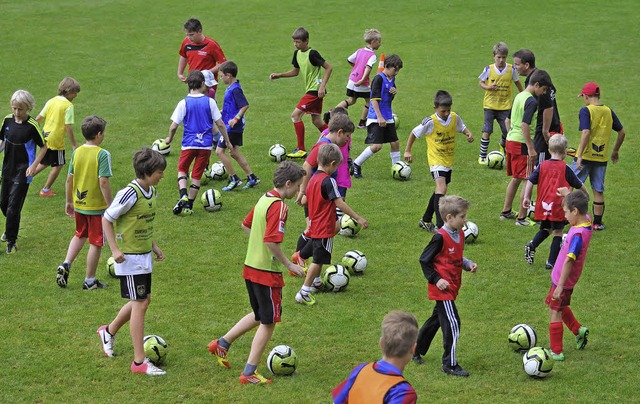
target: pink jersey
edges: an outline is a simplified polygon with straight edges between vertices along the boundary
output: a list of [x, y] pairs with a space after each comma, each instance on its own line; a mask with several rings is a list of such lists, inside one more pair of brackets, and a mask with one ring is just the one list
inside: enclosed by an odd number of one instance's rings
[[[349, 172], [348, 161], [350, 150], [351, 140], [352, 140], [350, 136], [348, 140], [344, 146], [340, 147], [341, 153], [342, 151], [343, 160], [336, 171], [336, 182], [339, 187], [351, 188], [351, 176]], [[327, 127], [321, 134], [320, 138], [327, 135], [329, 131]]]
[[[353, 63], [353, 67], [349, 77], [349, 80], [356, 82], [360, 81], [362, 79], [365, 70], [368, 65], [371, 68], [368, 64], [372, 57], [375, 57], [375, 53], [372, 49], [364, 47], [357, 50], [355, 54], [350, 57], [348, 59], [349, 62]], [[370, 86], [370, 81], [368, 76], [362, 84], [362, 86]], [[354, 55], [356, 58], [351, 59]]]
[[[562, 246], [551, 274], [551, 278], [554, 285], [557, 285], [560, 279], [564, 263], [567, 256], [571, 257], [574, 260], [569, 277], [565, 280], [564, 289], [573, 289], [580, 277], [582, 272], [589, 244], [591, 239], [592, 233], [591, 223], [590, 222], [571, 227]], [[575, 234], [580, 236], [574, 239]]]

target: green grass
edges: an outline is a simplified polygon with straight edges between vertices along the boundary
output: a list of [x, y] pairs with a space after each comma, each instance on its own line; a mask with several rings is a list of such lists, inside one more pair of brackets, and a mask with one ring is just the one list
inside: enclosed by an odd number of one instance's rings
[[[334, 66], [324, 109], [342, 101], [349, 68], [344, 59], [361, 45], [364, 29], [376, 26], [383, 33], [382, 53], [398, 53], [404, 61], [394, 108], [403, 121], [399, 132], [402, 150], [412, 127], [432, 112], [432, 94], [442, 88], [452, 92], [455, 110], [478, 139], [482, 122], [482, 92], [476, 81], [483, 67], [491, 62], [491, 47], [501, 39], [509, 44], [511, 53], [526, 46], [535, 52], [540, 67], [549, 71], [558, 90], [559, 109], [571, 146], [578, 143], [577, 114], [583, 102], [575, 98], [584, 82], [594, 80], [601, 85], [604, 103], [613, 107], [629, 133], [618, 165], [611, 165], [607, 174], [606, 232], [596, 234], [572, 306], [579, 320], [592, 328], [586, 351], [573, 351], [572, 336], [565, 332], [566, 362], [558, 363], [548, 380], [534, 381], [522, 373], [520, 357], [507, 348], [507, 333], [515, 323], [525, 322], [536, 328], [541, 345], [548, 346], [548, 311], [543, 302], [550, 281], [542, 263], [549, 243], [543, 245], [533, 268], [523, 263], [523, 247], [535, 231], [497, 220], [507, 182], [504, 174], [477, 166], [478, 141], [470, 145], [460, 138], [450, 193], [462, 195], [473, 203], [468, 217], [480, 227], [480, 239], [466, 249], [466, 256], [480, 264], [477, 275], [466, 274], [457, 304], [463, 325], [457, 358], [472, 375], [466, 380], [448, 377], [440, 372], [441, 338], [437, 337], [423, 367], [408, 365], [405, 373], [423, 401], [494, 402], [584, 401], [591, 402], [634, 401], [638, 380], [634, 358], [638, 355], [635, 297], [638, 293], [636, 228], [637, 168], [632, 152], [638, 149], [635, 76], [631, 55], [638, 54], [636, 8], [634, 1], [619, 1], [607, 8], [593, 0], [549, 3], [515, 2], [496, 4], [475, 0], [433, 4], [421, 1], [395, 1], [382, 12], [373, 4], [324, 1], [305, 9], [300, 2], [222, 1], [185, 8], [186, 3], [167, 1], [38, 1], [22, 4], [0, 0], [4, 18], [0, 33], [5, 39], [0, 90], [8, 114], [10, 96], [18, 87], [30, 90], [36, 98], [35, 117], [65, 75], [76, 77], [82, 86], [76, 105], [76, 139], [81, 140], [79, 123], [85, 115], [96, 114], [109, 121], [104, 145], [113, 155], [112, 190], [120, 189], [132, 178], [131, 153], [168, 132], [170, 114], [186, 90], [175, 76], [183, 22], [193, 15], [203, 20], [204, 32], [219, 41], [228, 58], [239, 63], [241, 83], [251, 104], [243, 151], [263, 183], [255, 190], [225, 193], [223, 210], [209, 215], [199, 208], [193, 217], [177, 218], [170, 213], [177, 197], [175, 174], [178, 152], [174, 149], [160, 192], [157, 241], [168, 258], [154, 269], [153, 301], [146, 316], [146, 332], [162, 335], [170, 345], [166, 378], [133, 377], [128, 371], [133, 352], [127, 326], [118, 334], [115, 359], [104, 359], [94, 330], [112, 319], [123, 302], [118, 287], [103, 268], [109, 253], [104, 251], [99, 276], [113, 285], [100, 292], [81, 291], [85, 252], [76, 261], [66, 291], [55, 286], [55, 268], [64, 256], [75, 225], [64, 213], [62, 177], [53, 186], [59, 196], [48, 200], [36, 197], [45, 175], [35, 178], [24, 208], [18, 254], [0, 257], [3, 281], [0, 285], [0, 361], [1, 401], [72, 402], [102, 401], [119, 402], [328, 402], [331, 391], [357, 363], [378, 359], [380, 320], [391, 309], [410, 310], [422, 323], [432, 309], [417, 259], [430, 237], [416, 226], [432, 188], [423, 141], [414, 147], [413, 178], [405, 183], [391, 180], [387, 148], [366, 163], [363, 180], [355, 181], [347, 200], [371, 225], [354, 239], [336, 238], [334, 260], [353, 247], [366, 253], [370, 264], [364, 277], [354, 277], [346, 293], [319, 295], [317, 307], [303, 307], [293, 302], [299, 280], [286, 278], [283, 322], [278, 325], [269, 349], [278, 344], [292, 345], [301, 359], [295, 376], [278, 379], [268, 387], [240, 386], [236, 380], [248, 355], [252, 334], [238, 340], [232, 348], [232, 371], [217, 367], [205, 347], [210, 340], [221, 335], [249, 310], [241, 270], [247, 243], [240, 222], [268, 185], [275, 166], [265, 156], [271, 143], [295, 144], [289, 116], [302, 93], [301, 78], [269, 82], [268, 73], [289, 70], [292, 52], [291, 33], [301, 24], [311, 31], [311, 44]], [[283, 249], [291, 254], [304, 223], [302, 210], [292, 205]], [[354, 133], [353, 156], [363, 149], [364, 130]], [[316, 134], [306, 117], [310, 143]]]

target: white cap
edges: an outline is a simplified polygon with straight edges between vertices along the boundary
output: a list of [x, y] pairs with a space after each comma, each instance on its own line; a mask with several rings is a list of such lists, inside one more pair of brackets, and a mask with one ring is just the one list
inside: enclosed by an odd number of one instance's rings
[[214, 77], [213, 73], [209, 70], [202, 70], [201, 72], [203, 73], [205, 81], [205, 85], [208, 87], [212, 87], [217, 85], [218, 84]]

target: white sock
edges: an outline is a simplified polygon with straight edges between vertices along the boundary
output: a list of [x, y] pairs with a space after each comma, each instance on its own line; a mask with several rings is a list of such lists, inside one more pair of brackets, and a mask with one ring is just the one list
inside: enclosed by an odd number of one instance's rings
[[390, 156], [392, 164], [392, 165], [400, 161], [400, 151], [395, 151], [397, 152], [390, 152]]
[[369, 158], [375, 154], [371, 151], [370, 147], [368, 147], [363, 150], [363, 152], [355, 159], [354, 163], [360, 166]]

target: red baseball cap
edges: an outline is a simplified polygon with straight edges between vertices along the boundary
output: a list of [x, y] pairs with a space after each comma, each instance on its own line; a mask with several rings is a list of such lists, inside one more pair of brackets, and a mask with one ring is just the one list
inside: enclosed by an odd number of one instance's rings
[[579, 95], [580, 96], [584, 95], [589, 96], [600, 95], [600, 89], [597, 83], [593, 82], [588, 82], [583, 86], [582, 91]]

